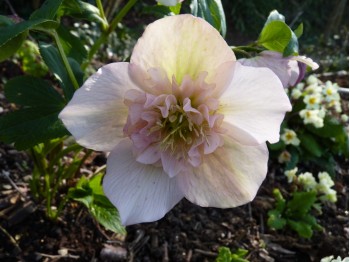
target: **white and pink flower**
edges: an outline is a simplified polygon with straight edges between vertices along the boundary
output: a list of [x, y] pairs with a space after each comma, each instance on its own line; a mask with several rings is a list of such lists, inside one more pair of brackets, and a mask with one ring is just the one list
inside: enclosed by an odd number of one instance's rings
[[149, 25], [135, 46], [129, 63], [112, 63], [101, 68], [85, 82], [59, 116], [79, 144], [92, 149], [110, 152], [107, 163], [107, 172], [103, 181], [103, 187], [106, 195], [118, 209], [124, 225], [153, 221], [160, 219], [177, 203], [184, 197], [197, 205], [225, 208], [234, 207], [247, 203], [253, 199], [267, 172], [268, 151], [265, 142], [278, 143], [280, 126], [286, 111], [291, 111], [291, 106], [280, 80], [270, 69], [244, 66], [237, 62], [234, 53], [216, 30], [204, 20], [190, 15], [179, 15], [161, 19]]

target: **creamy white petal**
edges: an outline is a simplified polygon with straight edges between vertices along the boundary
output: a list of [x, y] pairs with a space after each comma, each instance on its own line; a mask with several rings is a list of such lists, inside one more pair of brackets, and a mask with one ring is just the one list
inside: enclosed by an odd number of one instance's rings
[[202, 163], [199, 167], [190, 169], [178, 175], [178, 178], [186, 198], [190, 201], [198, 205], [205, 207], [214, 207], [227, 208], [239, 206], [253, 200], [263, 180], [265, 179], [267, 171], [268, 151], [265, 143], [257, 146], [244, 146], [236, 142], [229, 137], [225, 137], [224, 146], [218, 149], [213, 153], [205, 156]]
[[124, 104], [124, 94], [128, 89], [137, 88], [130, 78], [128, 72], [128, 63], [112, 63], [101, 68], [87, 80], [81, 88], [76, 91], [72, 99], [59, 115], [65, 126], [74, 137], [78, 143], [84, 146], [95, 150], [108, 151], [112, 150], [124, 136], [123, 133], [123, 128], [126, 122], [128, 113], [128, 109]]
[[235, 60], [235, 55], [216, 29], [203, 19], [195, 17], [191, 15], [186, 14], [182, 15], [171, 16], [155, 21], [147, 27], [143, 35], [136, 44], [131, 57], [131, 63], [141, 67], [146, 72], [153, 68], [159, 68], [165, 71], [170, 81], [174, 75], [179, 85], [185, 75], [189, 75], [192, 79], [196, 79], [201, 72], [208, 72], [208, 79], [214, 79], [215, 69], [226, 62]]
[[[236, 140], [249, 145], [260, 144], [266, 141], [274, 143], [279, 141], [279, 135], [280, 125], [284, 118], [286, 111], [291, 111], [291, 105], [279, 79], [269, 68], [258, 68], [240, 65], [237, 61], [233, 78], [229, 88], [225, 91], [220, 99], [220, 108], [219, 112], [223, 114], [225, 122], [239, 129], [239, 133]], [[239, 139], [244, 132], [248, 133], [246, 139]], [[234, 129], [229, 135], [235, 137]]]
[[183, 193], [180, 191], [177, 180], [171, 178], [165, 173], [161, 167], [157, 167], [153, 165], [146, 165], [137, 162], [131, 150], [132, 144], [130, 140], [126, 139], [119, 143], [117, 147], [112, 151], [108, 157], [107, 164], [107, 172], [103, 180], [103, 188], [106, 195], [113, 204], [118, 208], [121, 219], [123, 225], [128, 225], [145, 222], [151, 222], [160, 219], [183, 198]]

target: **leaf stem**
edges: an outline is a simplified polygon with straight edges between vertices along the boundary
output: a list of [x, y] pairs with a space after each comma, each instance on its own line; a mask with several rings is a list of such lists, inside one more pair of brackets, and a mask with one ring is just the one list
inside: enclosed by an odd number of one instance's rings
[[[93, 45], [90, 50], [88, 54], [87, 61], [82, 64], [82, 69], [85, 70], [88, 65], [95, 54], [99, 49], [102, 44], [106, 43], [107, 40], [109, 36], [116, 28], [118, 24], [136, 3], [139, 0], [129, 0], [128, 2], [120, 11], [114, 18], [110, 24], [107, 30], [102, 32], [100, 36]], [[99, 0], [96, 0], [97, 5]]]
[[103, 24], [103, 29], [104, 31], [108, 29], [108, 24], [104, 11], [103, 6], [101, 0], [96, 0], [96, 4], [98, 8], [100, 13], [100, 17], [106, 22], [104, 23]]
[[56, 43], [58, 50], [60, 54], [65, 67], [66, 67], [67, 72], [75, 90], [79, 89], [79, 85], [77, 81], [70, 65], [64, 51], [58, 36], [57, 32], [54, 30], [52, 33], [52, 35]]

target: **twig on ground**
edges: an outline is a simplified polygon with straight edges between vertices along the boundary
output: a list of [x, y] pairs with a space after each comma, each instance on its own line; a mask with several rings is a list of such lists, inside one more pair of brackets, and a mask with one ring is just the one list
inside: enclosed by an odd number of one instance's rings
[[17, 253], [18, 253], [22, 252], [21, 248], [19, 246], [16, 241], [7, 231], [7, 230], [0, 225], [0, 229], [9, 239], [11, 243], [15, 246], [16, 252]]

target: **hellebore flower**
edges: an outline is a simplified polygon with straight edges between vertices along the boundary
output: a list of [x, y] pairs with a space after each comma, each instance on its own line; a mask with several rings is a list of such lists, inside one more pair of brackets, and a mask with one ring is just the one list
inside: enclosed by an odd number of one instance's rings
[[317, 63], [313, 62], [310, 58], [306, 58], [305, 56], [299, 56], [283, 57], [283, 54], [273, 51], [263, 51], [257, 57], [251, 58], [247, 58], [239, 59], [240, 63], [247, 66], [258, 67], [266, 67], [271, 69], [280, 79], [282, 83], [284, 88], [296, 85], [304, 78], [306, 68], [305, 64], [306, 65], [310, 66], [312, 70], [316, 70], [319, 67]]
[[234, 53], [216, 30], [204, 20], [190, 15], [180, 15], [163, 18], [149, 25], [135, 46], [129, 63], [112, 63], [101, 68], [85, 82], [59, 116], [67, 128], [81, 145], [95, 150], [110, 151], [107, 162], [107, 171], [103, 181], [104, 193], [118, 209], [124, 225], [154, 221], [159, 219], [184, 197], [197, 205], [227, 208], [245, 204], [253, 199], [267, 172], [268, 152], [265, 141], [276, 143], [279, 139], [279, 129], [286, 111], [291, 110], [291, 105], [279, 79], [270, 69], [242, 66], [236, 59]]

